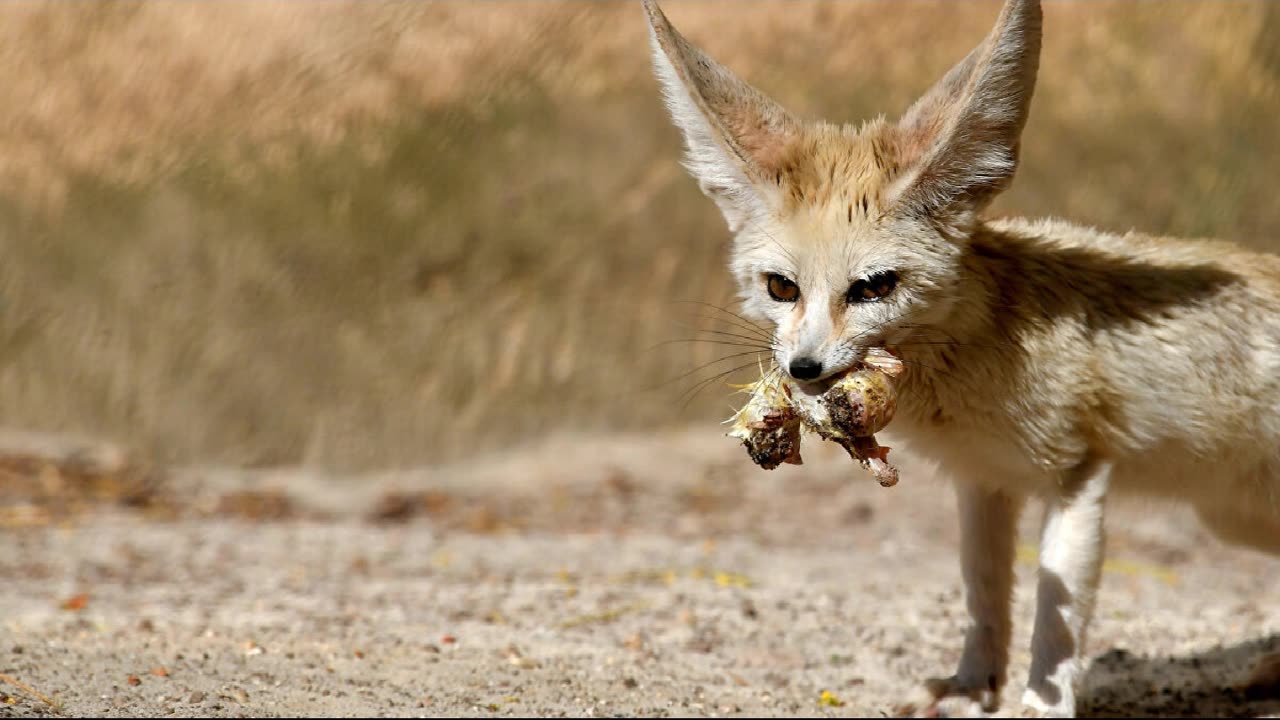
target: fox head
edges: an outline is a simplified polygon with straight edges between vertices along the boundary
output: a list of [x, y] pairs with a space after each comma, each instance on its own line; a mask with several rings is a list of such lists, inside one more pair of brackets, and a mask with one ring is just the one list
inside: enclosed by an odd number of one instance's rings
[[775, 361], [797, 379], [817, 382], [860, 362], [868, 346], [897, 344], [922, 328], [944, 326], [960, 294], [966, 245], [982, 210], [1012, 181], [1038, 65], [1042, 19], [1038, 0], [1007, 0], [990, 35], [908, 110], [896, 124], [877, 119], [858, 127], [801, 121], [689, 43], [674, 29], [654, 0], [642, 0], [651, 31], [655, 68], [671, 113], [687, 144], [686, 166], [704, 191], [718, 206], [735, 236], [731, 262], [747, 316], [773, 326]]

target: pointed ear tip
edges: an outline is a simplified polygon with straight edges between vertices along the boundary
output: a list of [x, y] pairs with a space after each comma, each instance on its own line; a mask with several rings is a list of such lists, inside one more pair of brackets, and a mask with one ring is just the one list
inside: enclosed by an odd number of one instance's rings
[[1007, 4], [1008, 10], [1016, 13], [1021, 23], [1028, 23], [1038, 27], [1041, 21], [1043, 13], [1042, 6], [1040, 0], [1011, 0]]
[[655, 0], [641, 0], [641, 6], [651, 27], [656, 28], [668, 23], [663, 12]]
[[662, 54], [670, 57], [673, 53], [673, 44], [677, 44], [681, 39], [678, 32], [671, 24], [655, 0], [641, 0], [642, 7], [645, 12], [651, 43], [655, 49], [660, 50]]

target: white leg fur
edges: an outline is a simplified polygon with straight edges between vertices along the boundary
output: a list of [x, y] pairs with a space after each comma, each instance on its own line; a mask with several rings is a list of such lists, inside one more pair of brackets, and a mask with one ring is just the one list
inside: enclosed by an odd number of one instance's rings
[[999, 707], [1001, 689], [1005, 682], [1011, 632], [1011, 604], [1013, 583], [1017, 521], [1023, 503], [1021, 498], [968, 483], [957, 483], [956, 487], [961, 527], [961, 559], [970, 621], [962, 657], [955, 675], [949, 678], [928, 680], [927, 687], [935, 698], [964, 697], [976, 703], [981, 711], [992, 712]]
[[1075, 715], [1077, 683], [1080, 679], [1085, 640], [1099, 579], [1104, 545], [1104, 505], [1111, 474], [1111, 464], [1104, 462], [1088, 462], [1064, 477], [1059, 496], [1049, 499], [1042, 539], [1036, 603], [1036, 614], [1032, 640], [1032, 662], [1024, 704], [1052, 717], [1071, 717]]

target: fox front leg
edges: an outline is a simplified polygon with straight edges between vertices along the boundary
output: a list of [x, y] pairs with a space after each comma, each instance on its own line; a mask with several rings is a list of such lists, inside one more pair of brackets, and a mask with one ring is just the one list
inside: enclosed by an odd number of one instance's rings
[[1081, 675], [1087, 627], [1091, 618], [1104, 552], [1104, 505], [1112, 468], [1109, 462], [1095, 460], [1084, 463], [1063, 477], [1060, 494], [1049, 500], [1042, 535], [1040, 564], [1037, 583], [1036, 614], [1031, 647], [1032, 660], [1024, 704], [1047, 717], [1073, 717], [1076, 712], [1076, 695]]
[[[998, 710], [1001, 689], [1005, 683], [1011, 633], [1011, 606], [1018, 517], [1023, 503], [1022, 498], [960, 481], [956, 486], [961, 529], [961, 562], [970, 624], [966, 633], [963, 653], [955, 676], [927, 680], [926, 688], [943, 713], [951, 716]], [[972, 707], [953, 708], [959, 702]]]

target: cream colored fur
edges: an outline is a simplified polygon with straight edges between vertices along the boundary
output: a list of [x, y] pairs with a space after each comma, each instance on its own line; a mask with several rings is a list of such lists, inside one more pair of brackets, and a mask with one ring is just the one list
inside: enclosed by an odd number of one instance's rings
[[[785, 369], [798, 356], [821, 361], [824, 379], [848, 368], [873, 344], [896, 346], [910, 369], [900, 385], [900, 410], [889, 430], [906, 451], [934, 458], [956, 481], [963, 534], [961, 556], [971, 621], [957, 674], [927, 684], [936, 696], [969, 699], [987, 711], [996, 709], [1006, 677], [1016, 518], [1027, 497], [1046, 503], [1027, 705], [1049, 716], [1074, 714], [1085, 639], [1102, 562], [1104, 503], [1111, 490], [1191, 502], [1209, 527], [1229, 541], [1280, 554], [1280, 259], [1224, 243], [1109, 234], [1056, 221], [984, 220], [982, 210], [1013, 178], [1037, 70], [1042, 17], [1037, 0], [1007, 0], [990, 36], [894, 124], [878, 120], [859, 127], [801, 122], [682, 39], [651, 0], [643, 0], [652, 32], [656, 71], [688, 150], [687, 167], [724, 214], [735, 236], [732, 264], [747, 315], [775, 329], [777, 365]], [[850, 283], [884, 271], [897, 273], [897, 288], [878, 302], [846, 302]], [[777, 302], [765, 290], [772, 274], [784, 275], [800, 288], [797, 302]]]

